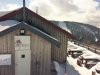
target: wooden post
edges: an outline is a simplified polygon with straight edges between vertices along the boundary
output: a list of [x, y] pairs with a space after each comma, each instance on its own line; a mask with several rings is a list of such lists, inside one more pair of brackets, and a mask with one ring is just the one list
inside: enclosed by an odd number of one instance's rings
[[96, 75], [96, 72], [94, 71], [92, 71], [92, 75]]
[[96, 47], [95, 49], [95, 54], [96, 52]]
[[83, 60], [84, 60], [82, 57], [82, 63], [83, 65]]
[[23, 19], [24, 23], [26, 20], [26, 16], [25, 5], [25, 0], [23, 0]]
[[89, 47], [91, 46], [88, 46], [88, 51], [90, 48]]

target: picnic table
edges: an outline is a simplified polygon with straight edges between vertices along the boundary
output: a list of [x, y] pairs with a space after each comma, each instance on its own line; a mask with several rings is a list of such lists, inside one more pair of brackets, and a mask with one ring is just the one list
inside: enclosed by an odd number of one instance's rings
[[72, 57], [83, 54], [83, 50], [79, 49], [69, 49], [68, 52], [68, 54], [72, 55]]
[[97, 56], [96, 56], [90, 55], [92, 56], [79, 56], [81, 57], [82, 65], [84, 60], [85, 60], [85, 66], [88, 68], [93, 65], [97, 64], [100, 60]]
[[85, 67], [89, 68], [97, 64], [99, 62], [97, 61], [90, 61], [86, 63], [85, 66]]
[[99, 61], [100, 59], [96, 56], [80, 56], [83, 64], [83, 60], [85, 60], [85, 64], [86, 63], [89, 61]]
[[96, 65], [97, 67], [95, 69], [97, 73], [100, 73], [100, 62]]

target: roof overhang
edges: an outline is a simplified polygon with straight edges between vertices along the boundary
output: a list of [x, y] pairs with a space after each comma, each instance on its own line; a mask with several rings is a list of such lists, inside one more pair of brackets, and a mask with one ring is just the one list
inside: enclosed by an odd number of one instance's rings
[[18, 29], [23, 29], [21, 28], [28, 30], [33, 33], [45, 39], [51, 43], [57, 46], [58, 47], [60, 47], [61, 43], [56, 39], [47, 34], [40, 30], [32, 26], [27, 24], [28, 23], [22, 22], [19, 23], [6, 29], [0, 32], [0, 37], [1, 37], [14, 31]]

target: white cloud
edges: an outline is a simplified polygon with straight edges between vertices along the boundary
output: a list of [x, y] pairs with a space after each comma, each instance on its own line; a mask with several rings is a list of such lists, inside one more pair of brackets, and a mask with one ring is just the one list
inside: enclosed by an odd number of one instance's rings
[[99, 7], [98, 9], [99, 3], [94, 0], [37, 0], [39, 1], [35, 0], [29, 0], [32, 2], [29, 4], [29, 8], [33, 10], [34, 11], [35, 11], [37, 6], [38, 8], [38, 13], [42, 16], [49, 20], [53, 20], [66, 21], [73, 21], [85, 23], [90, 24], [97, 26], [100, 26], [100, 22], [99, 21], [100, 17], [99, 13], [100, 15], [100, 11]]
[[[45, 0], [34, 0], [36, 1], [31, 1], [30, 6], [29, 6], [32, 10], [36, 11], [36, 7], [38, 7], [39, 14], [40, 13], [43, 15], [50, 15], [49, 11], [50, 13], [52, 11], [51, 4], [49, 3]], [[33, 4], [34, 4], [34, 5], [33, 6]], [[41, 11], [41, 9], [42, 9], [42, 10]]]
[[[98, 9], [99, 3], [94, 0], [28, 0], [30, 1], [29, 8], [33, 10], [34, 11], [36, 11], [36, 7], [38, 7], [38, 14], [39, 14], [45, 18], [49, 20], [65, 21], [72, 21], [85, 23], [94, 25], [100, 27], [100, 20], [99, 22], [100, 16], [100, 11], [99, 7]], [[20, 6], [16, 4], [6, 4], [8, 5], [2, 4], [0, 1], [0, 12], [1, 10], [3, 11], [8, 10], [6, 11], [11, 10], [21, 7], [22, 6]]]
[[6, 5], [0, 4], [0, 11], [8, 11], [16, 9], [20, 7], [22, 7], [16, 4], [8, 4]]
[[35, 11], [37, 6], [38, 8], [39, 14], [43, 16], [47, 16], [50, 15], [50, 16], [55, 15], [62, 15], [64, 14], [61, 12], [67, 13], [65, 12], [69, 13], [68, 12], [76, 11], [78, 9], [77, 6], [76, 7], [73, 3], [72, 5], [69, 1], [71, 0], [64, 1], [56, 0], [49, 0], [51, 1], [47, 0], [40, 0], [36, 1], [38, 0], [35, 0], [31, 1], [31, 2], [29, 6], [29, 8]]

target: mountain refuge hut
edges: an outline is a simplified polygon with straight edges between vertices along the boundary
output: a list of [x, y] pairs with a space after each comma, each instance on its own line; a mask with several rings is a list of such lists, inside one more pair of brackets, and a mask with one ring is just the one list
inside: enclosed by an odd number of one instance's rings
[[[75, 39], [75, 36], [59, 27], [42, 17], [38, 14], [25, 7], [21, 7], [23, 8], [19, 8], [19, 9], [7, 12], [4, 13], [0, 12], [0, 25], [4, 24], [9, 25], [8, 21], [9, 22], [10, 20], [11, 25], [6, 29], [5, 29], [0, 32], [0, 75], [50, 75], [50, 65], [51, 61], [56, 61], [59, 63], [65, 63], [67, 60], [67, 48], [68, 38]], [[17, 21], [16, 22], [16, 23], [13, 22]], [[24, 17], [23, 15], [24, 12]]]

